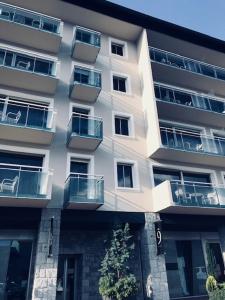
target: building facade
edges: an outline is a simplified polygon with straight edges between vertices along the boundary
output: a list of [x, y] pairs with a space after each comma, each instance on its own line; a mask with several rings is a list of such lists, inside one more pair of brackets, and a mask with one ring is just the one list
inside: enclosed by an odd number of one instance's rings
[[[208, 273], [213, 271], [218, 280], [224, 280], [224, 196], [224, 164], [225, 160], [224, 117], [225, 44], [215, 39], [144, 15], [105, 1], [54, 0], [40, 1], [8, 0], [0, 4], [0, 260], [0, 300], [101, 300], [98, 290], [99, 268], [105, 252], [105, 241], [116, 224], [129, 223], [136, 244], [131, 268], [139, 281], [139, 292], [133, 299], [167, 300], [172, 299], [206, 299], [205, 281]], [[160, 220], [162, 225], [163, 250], [158, 248], [155, 225]]]

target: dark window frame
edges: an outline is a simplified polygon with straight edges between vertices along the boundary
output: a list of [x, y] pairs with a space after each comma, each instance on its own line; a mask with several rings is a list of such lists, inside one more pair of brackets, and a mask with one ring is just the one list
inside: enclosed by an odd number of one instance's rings
[[[131, 135], [130, 131], [130, 118], [125, 116], [119, 115], [115, 115], [114, 118], [114, 132], [116, 135], [129, 136]], [[126, 122], [126, 126], [124, 128], [124, 122]]]
[[[121, 162], [117, 162], [117, 187], [120, 188], [131, 189], [135, 188], [134, 179], [134, 165], [131, 163]], [[131, 176], [129, 177], [129, 181], [130, 182], [126, 181], [126, 175]], [[119, 174], [120, 170], [118, 170], [121, 169], [122, 173], [123, 174]], [[120, 176], [122, 179], [122, 183], [121, 185]], [[127, 169], [130, 168], [130, 170]]]
[[126, 77], [116, 76], [118, 75], [113, 75], [113, 90], [116, 91], [123, 93], [127, 93], [127, 79]]
[[124, 57], [125, 55], [125, 45], [122, 43], [112, 41], [111, 44], [111, 53], [114, 55], [121, 56], [119, 57]]

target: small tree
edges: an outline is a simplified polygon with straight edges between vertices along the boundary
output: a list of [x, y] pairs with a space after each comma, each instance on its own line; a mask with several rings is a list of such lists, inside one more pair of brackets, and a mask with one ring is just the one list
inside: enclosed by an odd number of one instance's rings
[[137, 281], [135, 275], [130, 272], [129, 263], [135, 246], [132, 241], [132, 237], [130, 234], [129, 224], [125, 224], [124, 228], [120, 227], [112, 232], [112, 238], [110, 242], [110, 246], [106, 249], [106, 253], [101, 265], [100, 271], [101, 275], [99, 282], [99, 291], [101, 295], [113, 299], [122, 300], [127, 298], [132, 295], [136, 294], [138, 288]]

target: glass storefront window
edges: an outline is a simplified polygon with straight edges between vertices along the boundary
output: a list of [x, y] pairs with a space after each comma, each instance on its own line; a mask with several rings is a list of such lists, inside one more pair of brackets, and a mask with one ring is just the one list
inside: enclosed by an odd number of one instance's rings
[[0, 299], [9, 300], [27, 300], [27, 291], [29, 279], [29, 273], [30, 263], [32, 248], [32, 241], [12, 240], [0, 240], [0, 284]]
[[217, 242], [207, 242], [206, 245], [207, 265], [207, 270], [209, 274], [214, 276], [218, 282], [223, 282], [225, 281], [224, 266], [223, 260], [221, 252], [220, 244]]
[[200, 240], [165, 240], [166, 262], [166, 266], [169, 289], [170, 296], [171, 298], [184, 297], [197, 296], [206, 294], [205, 283], [207, 276], [206, 268], [203, 253], [202, 244]]

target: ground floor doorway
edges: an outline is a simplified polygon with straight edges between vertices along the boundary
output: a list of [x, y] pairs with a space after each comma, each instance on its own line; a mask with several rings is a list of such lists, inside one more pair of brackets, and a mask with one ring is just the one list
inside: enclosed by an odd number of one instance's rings
[[32, 241], [30, 240], [4, 239], [0, 239], [0, 300], [28, 300], [29, 278], [32, 248]]
[[81, 256], [77, 255], [59, 255], [58, 268], [57, 289], [57, 293], [56, 300], [79, 300], [80, 298], [80, 286], [79, 286], [81, 267], [80, 269], [81, 260]]

